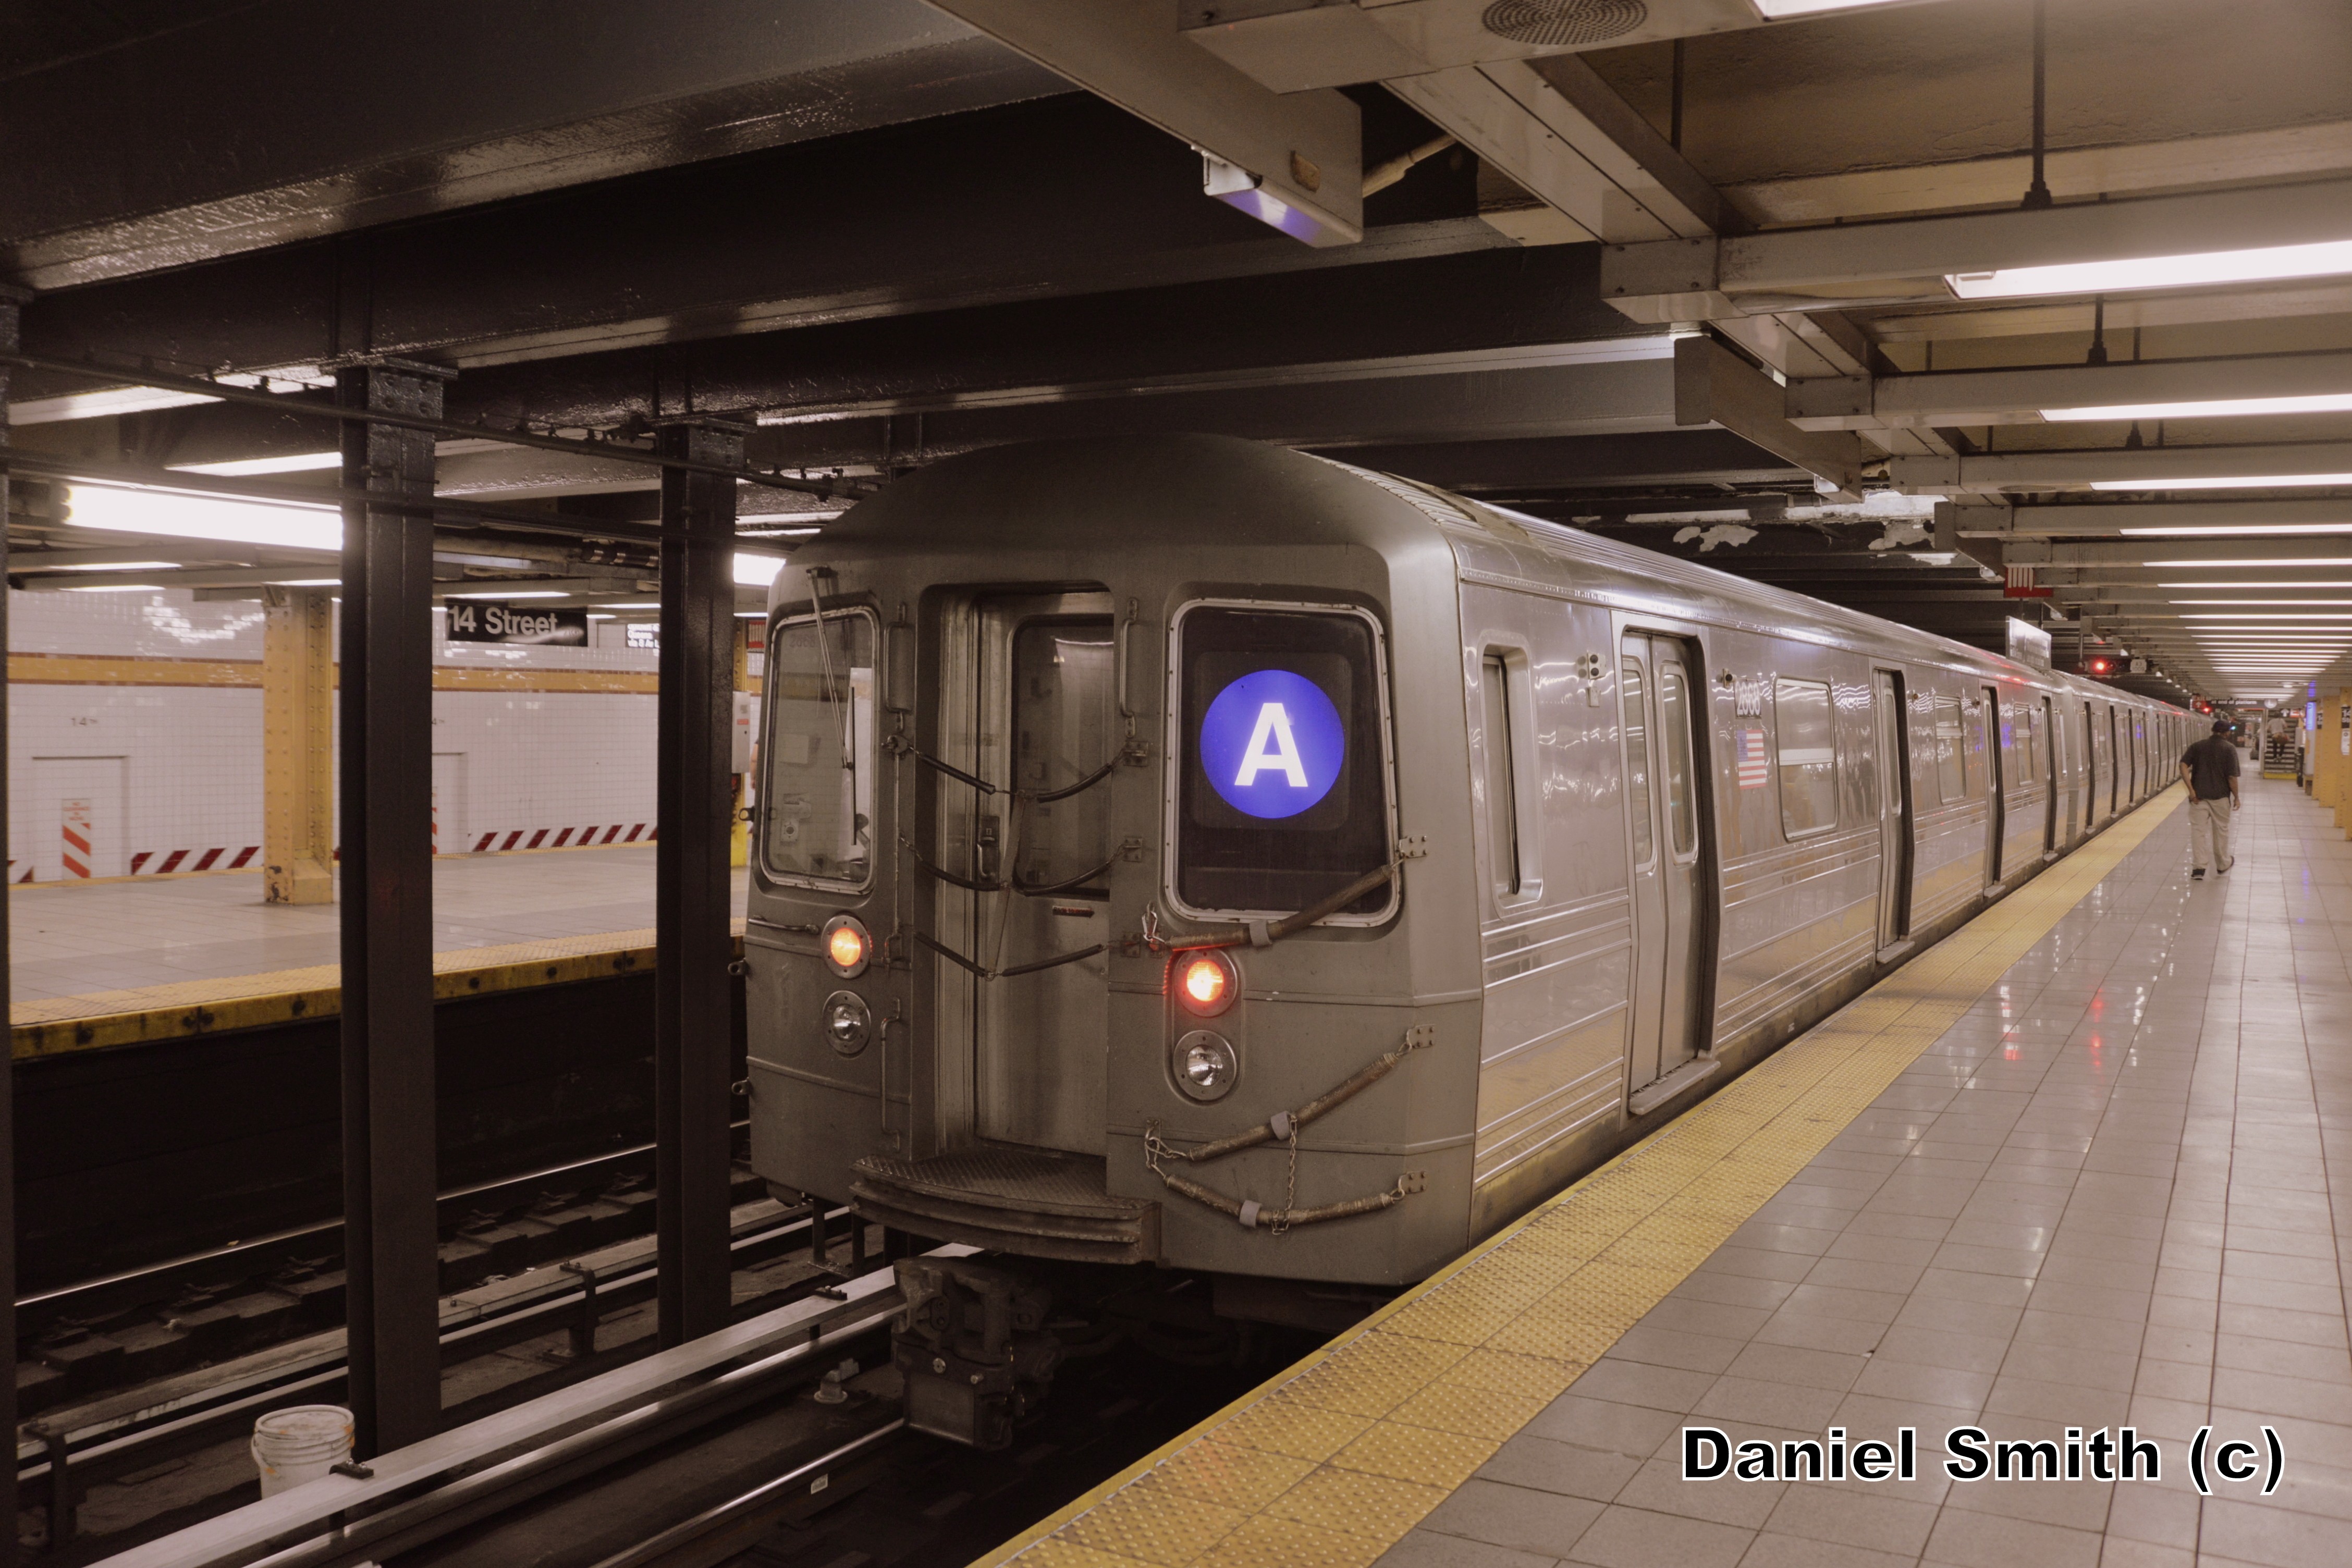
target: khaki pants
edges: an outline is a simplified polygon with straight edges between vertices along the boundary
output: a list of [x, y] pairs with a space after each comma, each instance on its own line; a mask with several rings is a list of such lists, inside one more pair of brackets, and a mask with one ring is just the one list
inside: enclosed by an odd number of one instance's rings
[[2211, 868], [2225, 869], [2233, 864], [2229, 847], [2233, 803], [2226, 796], [2215, 800], [2195, 799], [2189, 803], [2189, 834], [2193, 865], [2200, 872]]

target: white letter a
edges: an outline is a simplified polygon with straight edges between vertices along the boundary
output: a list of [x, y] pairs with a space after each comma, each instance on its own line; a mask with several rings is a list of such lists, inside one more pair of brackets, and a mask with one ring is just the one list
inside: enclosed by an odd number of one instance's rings
[[1310, 786], [1284, 705], [1268, 701], [1262, 706], [1234, 782], [1236, 787], [1252, 786], [1260, 772], [1271, 770], [1283, 773], [1289, 786], [1303, 789]]

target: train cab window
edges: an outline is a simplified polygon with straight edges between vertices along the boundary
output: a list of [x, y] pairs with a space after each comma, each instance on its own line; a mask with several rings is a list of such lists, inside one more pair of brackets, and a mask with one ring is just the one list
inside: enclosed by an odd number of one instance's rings
[[1958, 701], [1949, 696], [1934, 697], [1932, 708], [1935, 752], [1939, 797], [1948, 804], [1966, 797], [1967, 779]]
[[1517, 803], [1514, 773], [1515, 739], [1511, 710], [1510, 671], [1505, 657], [1490, 655], [1481, 660], [1481, 684], [1486, 805], [1493, 887], [1499, 897], [1517, 895], [1524, 884], [1517, 826]]
[[770, 632], [764, 675], [766, 720], [760, 805], [766, 868], [779, 878], [838, 886], [863, 886], [868, 879], [873, 858], [876, 623], [862, 610], [826, 615], [821, 630], [813, 617], [782, 623]]
[[[1181, 770], [1173, 827], [1176, 900], [1189, 912], [1228, 916], [1287, 914], [1314, 905], [1382, 866], [1391, 855], [1383, 667], [1377, 626], [1360, 612], [1192, 605], [1177, 619]], [[1359, 922], [1384, 918], [1395, 897], [1393, 881], [1363, 895], [1335, 918]]]
[[1780, 803], [1785, 835], [1793, 838], [1835, 826], [1838, 810], [1832, 701], [1828, 683], [1782, 679], [1775, 681], [1775, 703]]

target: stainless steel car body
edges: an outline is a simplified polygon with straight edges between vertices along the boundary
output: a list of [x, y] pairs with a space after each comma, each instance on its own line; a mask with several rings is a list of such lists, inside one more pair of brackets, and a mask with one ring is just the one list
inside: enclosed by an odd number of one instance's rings
[[[774, 1184], [841, 1200], [917, 1233], [1017, 1252], [1375, 1285], [1414, 1280], [1790, 1038], [2164, 783], [2189, 725], [2179, 710], [1720, 573], [1319, 458], [1218, 437], [1120, 439], [987, 450], [901, 479], [798, 554], [772, 594], [767, 718], [747, 944], [753, 1165]], [[1360, 647], [1346, 731], [1360, 852], [1399, 868], [1391, 886], [1289, 940], [1228, 949], [1241, 988], [1221, 1014], [1196, 1017], [1171, 987], [1172, 944], [1248, 931], [1298, 908], [1217, 905], [1179, 840], [1224, 807], [1178, 805], [1205, 738], [1186, 682], [1227, 679], [1187, 642], [1259, 609]], [[1412, 1038], [1428, 1045], [1313, 1124], [1198, 1167], [1168, 1156], [1295, 1111]], [[1223, 1040], [1239, 1074], [1211, 1097], [1186, 1089], [1175, 1047], [1204, 1027]], [[845, 978], [820, 948], [829, 921], [846, 914], [871, 933], [872, 967]], [[1387, 1194], [1378, 1212], [1283, 1228], [1264, 1215]], [[1246, 1205], [1242, 1219], [1181, 1194], [1161, 1169]], [[828, 1010], [847, 991], [873, 1023], [859, 1041]]]

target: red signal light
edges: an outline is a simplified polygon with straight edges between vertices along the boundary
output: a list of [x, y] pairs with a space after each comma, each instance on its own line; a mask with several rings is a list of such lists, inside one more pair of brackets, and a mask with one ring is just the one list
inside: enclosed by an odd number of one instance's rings
[[1176, 995], [1186, 1010], [1199, 1016], [1213, 1016], [1225, 1012], [1239, 991], [1239, 976], [1230, 959], [1212, 950], [1180, 956], [1173, 977]]

